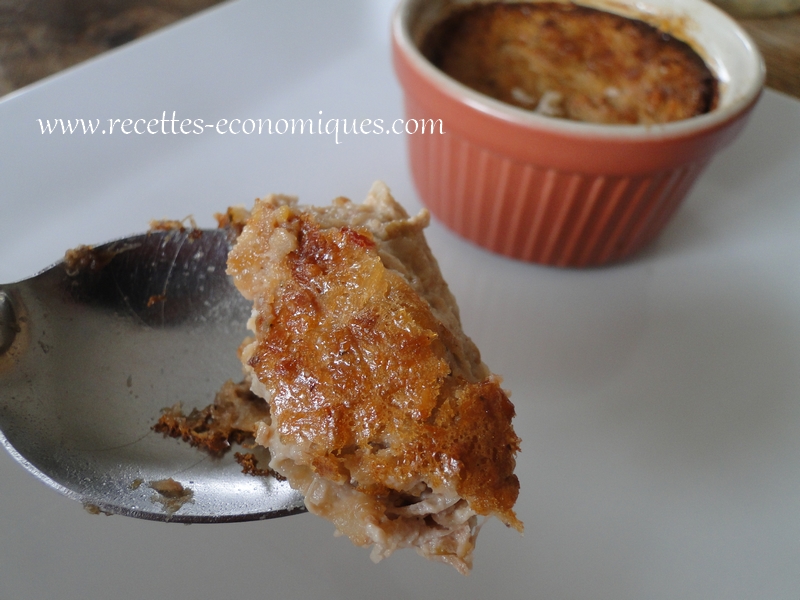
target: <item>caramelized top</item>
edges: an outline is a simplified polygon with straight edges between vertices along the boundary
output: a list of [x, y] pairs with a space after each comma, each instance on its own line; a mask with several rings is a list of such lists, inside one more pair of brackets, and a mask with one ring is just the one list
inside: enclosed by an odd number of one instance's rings
[[463, 84], [501, 101], [548, 115], [582, 121], [612, 124], [652, 124], [679, 120], [708, 112], [716, 102], [717, 82], [705, 63], [690, 46], [643, 22], [572, 4], [552, 3], [492, 3], [474, 5], [453, 14], [429, 33], [421, 50], [432, 63]]
[[[370, 495], [394, 498], [421, 493], [420, 483], [436, 492], [456, 490], [479, 514], [495, 516], [520, 530], [522, 526], [512, 510], [520, 486], [513, 472], [519, 441], [511, 425], [514, 409], [497, 378], [489, 375], [470, 339], [463, 335], [454, 303], [421, 232], [428, 218], [410, 219], [389, 196], [373, 213], [339, 198], [328, 211], [300, 211], [291, 199], [276, 196], [259, 202], [229, 258], [229, 272], [244, 295], [254, 299], [256, 342], [247, 362], [256, 378], [270, 393], [272, 421], [283, 443], [301, 448], [315, 472], [326, 478], [351, 485]], [[426, 298], [419, 288], [435, 291]]]

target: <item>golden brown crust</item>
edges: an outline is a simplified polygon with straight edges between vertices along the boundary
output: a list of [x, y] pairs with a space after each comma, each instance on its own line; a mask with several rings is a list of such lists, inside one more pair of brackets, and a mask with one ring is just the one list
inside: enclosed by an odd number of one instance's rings
[[492, 3], [475, 5], [457, 12], [430, 32], [423, 45], [423, 53], [439, 68], [465, 85], [507, 103], [553, 116], [598, 123], [662, 123], [683, 119], [708, 112], [716, 102], [717, 82], [710, 70], [690, 46], [642, 22], [601, 11], [564, 3]]
[[[340, 198], [329, 215], [315, 210], [300, 211], [292, 199], [275, 196], [257, 203], [250, 219], [229, 257], [228, 270], [245, 296], [254, 300], [255, 344], [243, 354], [254, 376], [268, 391], [274, 429], [284, 447], [302, 448], [308, 464], [316, 475], [379, 499], [405, 494], [418, 496], [420, 479], [435, 493], [455, 489], [478, 514], [496, 516], [508, 525], [523, 529], [513, 510], [520, 484], [513, 473], [519, 441], [510, 423], [515, 411], [497, 378], [488, 374], [473, 343], [462, 333], [455, 306], [421, 233], [422, 221], [416, 224], [403, 211], [387, 224], [360, 224], [357, 211]], [[337, 216], [337, 210], [356, 214], [346, 225]], [[429, 300], [414, 287], [439, 291]], [[410, 254], [390, 253], [398, 247], [414, 250]]]

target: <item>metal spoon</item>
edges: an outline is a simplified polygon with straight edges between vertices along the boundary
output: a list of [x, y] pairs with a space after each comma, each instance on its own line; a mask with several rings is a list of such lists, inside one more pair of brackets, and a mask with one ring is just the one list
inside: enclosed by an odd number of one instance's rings
[[[240, 380], [242, 371], [235, 351], [245, 336], [250, 305], [237, 291], [224, 271], [232, 233], [221, 230], [175, 230], [149, 233], [112, 242], [82, 254], [80, 264], [61, 262], [32, 278], [0, 287], [0, 442], [20, 464], [49, 486], [83, 503], [89, 510], [174, 522], [220, 522], [265, 519], [304, 511], [302, 495], [275, 478], [245, 475], [229, 453], [218, 459], [151, 430], [162, 409], [182, 401], [185, 410], [210, 404], [225, 379]], [[181, 486], [168, 486], [156, 482], [172, 479]]]

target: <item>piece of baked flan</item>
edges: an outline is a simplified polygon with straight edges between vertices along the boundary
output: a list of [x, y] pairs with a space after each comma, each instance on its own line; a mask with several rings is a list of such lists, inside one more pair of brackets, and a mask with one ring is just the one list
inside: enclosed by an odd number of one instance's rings
[[[361, 206], [341, 197], [325, 208], [301, 207], [293, 197], [274, 195], [257, 201], [228, 257], [228, 271], [241, 293], [254, 304], [248, 327], [255, 333], [239, 349], [250, 390], [228, 382], [211, 407], [184, 417], [177, 406], [165, 411], [156, 429], [218, 452], [251, 433], [255, 444], [269, 448], [269, 470], [303, 493], [308, 511], [328, 519], [358, 546], [372, 546], [372, 559], [377, 562], [399, 548], [412, 547], [425, 557], [450, 564], [464, 574], [469, 573], [480, 517], [494, 516], [521, 532], [523, 527], [513, 510], [520, 486], [514, 471], [519, 442], [511, 423], [515, 410], [497, 377], [482, 362], [477, 347], [462, 331], [457, 305], [422, 234], [430, 219], [426, 210], [411, 219], [379, 181]], [[251, 454], [236, 455], [248, 473], [267, 473]], [[222, 214], [220, 225], [232, 220]]]

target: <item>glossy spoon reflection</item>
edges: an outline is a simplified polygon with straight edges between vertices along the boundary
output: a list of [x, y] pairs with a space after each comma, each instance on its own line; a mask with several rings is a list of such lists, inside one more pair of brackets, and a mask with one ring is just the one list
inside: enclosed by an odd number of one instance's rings
[[162, 409], [181, 402], [185, 410], [209, 405], [225, 380], [242, 378], [236, 351], [245, 336], [250, 307], [224, 272], [232, 237], [228, 230], [174, 230], [143, 234], [96, 247], [24, 281], [0, 286], [0, 442], [21, 465], [55, 490], [84, 503], [88, 510], [155, 520], [182, 522], [215, 522], [256, 520], [303, 512], [303, 496], [276, 478], [244, 475], [230, 452], [218, 459], [151, 430]]

